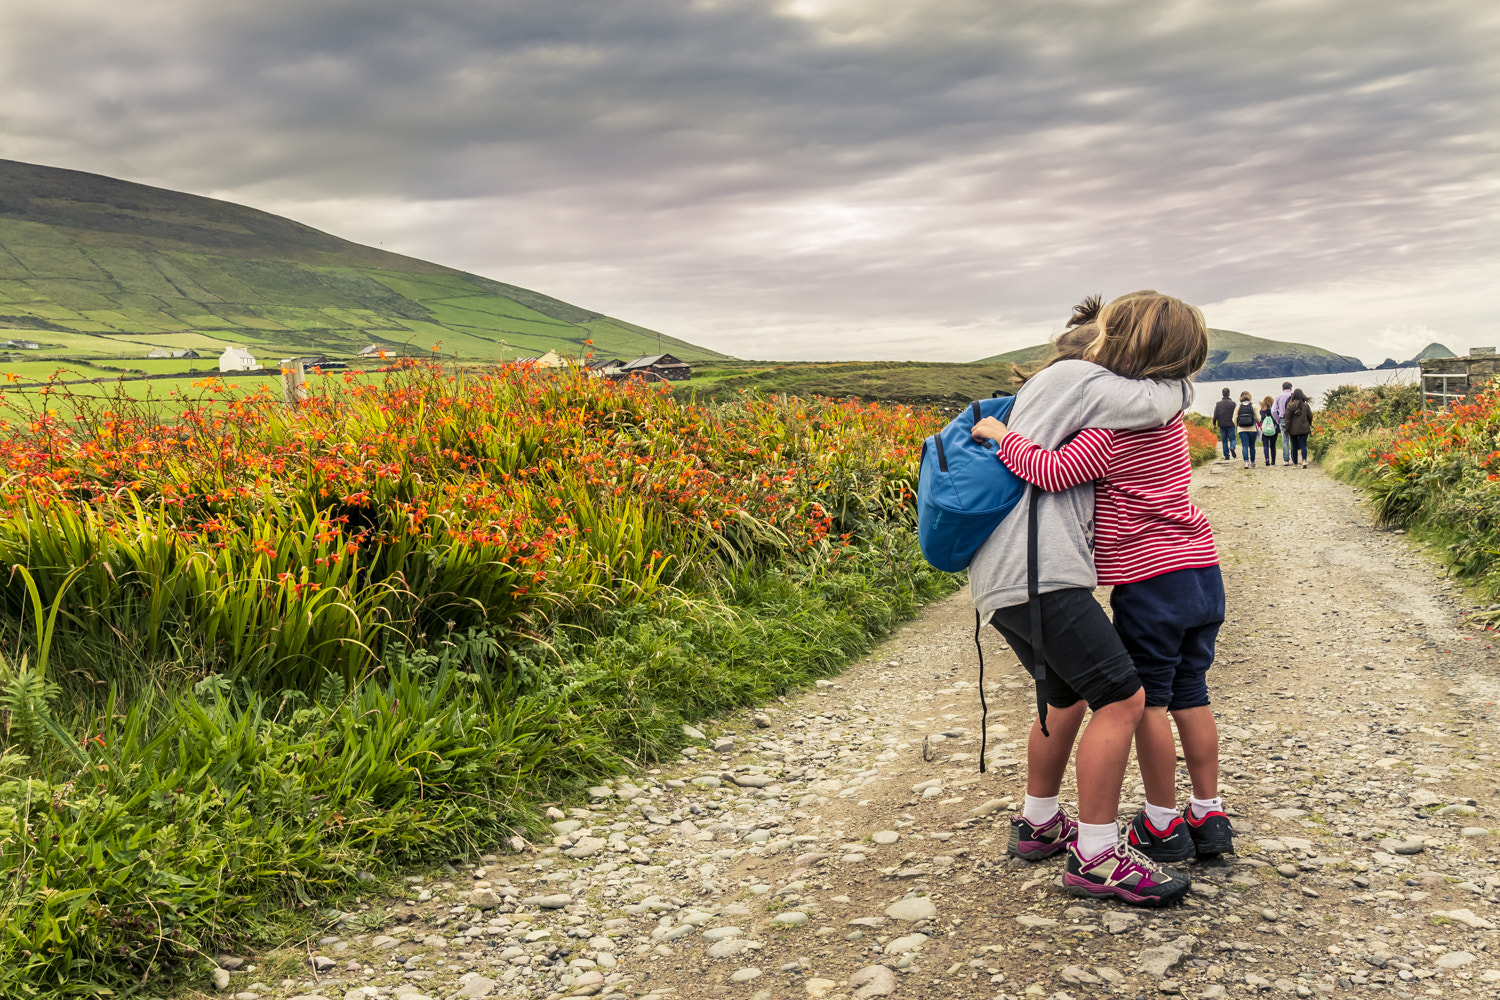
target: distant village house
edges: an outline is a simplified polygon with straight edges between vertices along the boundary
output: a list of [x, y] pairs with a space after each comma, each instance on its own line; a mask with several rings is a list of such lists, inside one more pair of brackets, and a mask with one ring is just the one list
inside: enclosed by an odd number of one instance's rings
[[194, 360], [201, 359], [201, 355], [196, 351], [191, 349], [181, 350], [174, 350], [166, 348], [158, 348], [153, 350], [147, 355], [147, 359], [185, 359]]
[[668, 381], [685, 381], [691, 378], [691, 367], [668, 353], [637, 358], [623, 365], [612, 377], [625, 378], [650, 375]]
[[612, 359], [595, 359], [586, 363], [585, 369], [592, 374], [598, 376], [605, 376], [615, 373], [624, 366], [625, 362], [621, 359], [614, 358]]
[[254, 356], [247, 349], [240, 347], [228, 347], [219, 357], [219, 368], [220, 372], [248, 371], [255, 370], [260, 367]]
[[282, 359], [280, 365], [283, 370], [291, 370], [295, 364], [301, 363], [305, 372], [309, 372], [315, 369], [321, 369], [327, 371], [348, 369], [346, 362], [331, 359], [324, 355], [294, 358]]
[[41, 345], [37, 342], [28, 340], [6, 340], [1, 346], [7, 349], [22, 350], [39, 350]]

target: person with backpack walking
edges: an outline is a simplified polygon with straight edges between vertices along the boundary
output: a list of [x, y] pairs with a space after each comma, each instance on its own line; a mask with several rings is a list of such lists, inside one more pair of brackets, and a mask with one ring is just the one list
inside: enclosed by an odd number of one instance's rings
[[1259, 434], [1259, 419], [1254, 406], [1250, 392], [1246, 390], [1241, 392], [1235, 414], [1235, 426], [1237, 430], [1244, 468], [1254, 468], [1256, 463], [1257, 441]]
[[[1021, 815], [1012, 818], [1008, 854], [1038, 861], [1067, 850], [1063, 885], [1070, 894], [1118, 898], [1133, 905], [1158, 906], [1173, 902], [1189, 892], [1190, 881], [1122, 842], [1118, 825], [1119, 799], [1129, 752], [1146, 700], [1133, 658], [1091, 592], [1098, 582], [1091, 552], [1095, 502], [1091, 485], [1082, 481], [1066, 491], [1045, 492], [1028, 485], [1025, 502], [1037, 505], [1036, 558], [1039, 596], [1028, 600], [1027, 518], [1009, 516], [991, 534], [969, 564], [970, 586], [977, 612], [989, 619], [1036, 680], [1038, 713], [1028, 738], [1026, 795]], [[1207, 357], [1207, 332], [1199, 313], [1178, 300], [1151, 291], [1119, 297], [1097, 312], [1098, 333], [1077, 358], [1058, 356], [1021, 386], [1011, 413], [1011, 427], [1043, 447], [1054, 448], [1085, 427], [1148, 428], [1178, 419], [1193, 397], [1189, 377]], [[1087, 708], [1094, 713], [1075, 752], [1079, 820], [1075, 823], [1060, 807], [1058, 791]], [[1004, 439], [1010, 428], [991, 417], [974, 424], [974, 439]]]
[[1285, 419], [1286, 409], [1292, 395], [1293, 389], [1292, 383], [1285, 381], [1282, 386], [1282, 392], [1275, 398], [1272, 408], [1272, 415], [1282, 432], [1282, 457], [1284, 463], [1290, 464], [1290, 436], [1285, 433]]
[[1224, 460], [1228, 461], [1235, 457], [1235, 436], [1236, 430], [1235, 419], [1236, 407], [1231, 397], [1231, 389], [1224, 387], [1221, 398], [1215, 405], [1213, 420], [1220, 433], [1220, 441]]
[[[1044, 450], [1009, 428], [1000, 438], [997, 455], [1015, 474], [1045, 490], [1064, 490], [1089, 481], [1095, 482], [1096, 560], [1100, 585], [1111, 585], [1114, 622], [1145, 689], [1145, 710], [1134, 741], [1148, 801], [1128, 828], [1128, 843], [1154, 861], [1166, 863], [1233, 852], [1233, 833], [1218, 790], [1218, 735], [1205, 680], [1225, 611], [1224, 589], [1211, 527], [1187, 494], [1193, 470], [1186, 446], [1186, 429], [1180, 418], [1159, 429], [1143, 431], [1083, 430], [1056, 451]], [[1185, 809], [1179, 815], [1175, 787], [1177, 748], [1171, 732], [1175, 721], [1193, 788]]]
[[1272, 397], [1266, 396], [1261, 402], [1259, 426], [1263, 448], [1263, 456], [1266, 466], [1274, 466], [1276, 462], [1276, 445], [1277, 439], [1280, 435], [1280, 427], [1272, 412], [1274, 404]]
[[1305, 470], [1308, 461], [1307, 440], [1311, 432], [1313, 411], [1310, 403], [1301, 388], [1292, 392], [1287, 405], [1284, 429], [1290, 440], [1291, 464], [1295, 468], [1298, 464], [1298, 456], [1300, 450], [1301, 464]]

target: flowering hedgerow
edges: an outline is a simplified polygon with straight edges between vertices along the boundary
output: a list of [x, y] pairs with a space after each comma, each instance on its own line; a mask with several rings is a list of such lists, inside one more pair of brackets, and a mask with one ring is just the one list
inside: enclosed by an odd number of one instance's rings
[[1442, 537], [1444, 553], [1460, 576], [1485, 579], [1492, 586], [1498, 586], [1496, 554], [1500, 551], [1500, 388], [1488, 388], [1467, 401], [1444, 410], [1420, 411], [1420, 388], [1413, 384], [1359, 389], [1347, 386], [1330, 392], [1318, 426], [1321, 452], [1342, 445], [1354, 457], [1336, 470], [1367, 487], [1377, 520], [1388, 526], [1437, 531]]
[[[0, 429], [0, 564], [29, 566], [47, 603], [65, 587], [65, 627], [105, 634], [128, 627], [157, 642], [190, 640], [206, 657], [203, 670], [252, 679], [264, 690], [314, 685], [327, 668], [353, 681], [394, 641], [476, 623], [538, 626], [576, 611], [637, 601], [664, 587], [695, 589], [746, 566], [836, 561], [885, 523], [909, 523], [919, 445], [939, 419], [902, 407], [828, 401], [746, 401], [710, 408], [679, 405], [664, 387], [599, 379], [575, 369], [545, 371], [523, 365], [459, 374], [428, 363], [402, 362], [377, 377], [325, 374], [308, 401], [292, 413], [266, 391], [240, 396], [213, 378], [200, 383], [205, 399], [170, 422], [113, 402], [80, 407], [71, 419], [52, 409]], [[12, 578], [4, 594], [13, 612], [25, 608], [22, 587]]]

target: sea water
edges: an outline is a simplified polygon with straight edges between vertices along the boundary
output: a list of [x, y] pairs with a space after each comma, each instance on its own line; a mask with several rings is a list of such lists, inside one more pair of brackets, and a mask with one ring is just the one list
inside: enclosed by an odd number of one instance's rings
[[1222, 395], [1222, 388], [1231, 389], [1231, 398], [1237, 402], [1242, 391], [1248, 390], [1257, 406], [1265, 396], [1275, 397], [1282, 392], [1282, 383], [1289, 381], [1296, 388], [1301, 388], [1316, 409], [1322, 409], [1324, 393], [1328, 390], [1343, 385], [1371, 386], [1390, 383], [1411, 383], [1417, 381], [1421, 370], [1415, 366], [1404, 368], [1270, 378], [1200, 381], [1192, 410], [1211, 417], [1215, 405]]

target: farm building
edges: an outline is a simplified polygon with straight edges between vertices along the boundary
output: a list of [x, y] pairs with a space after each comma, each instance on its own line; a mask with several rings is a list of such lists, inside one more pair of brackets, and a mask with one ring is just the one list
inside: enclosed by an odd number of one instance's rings
[[519, 357], [515, 360], [515, 364], [532, 364], [542, 368], [558, 368], [566, 366], [567, 360], [552, 350], [539, 357]]
[[622, 366], [616, 374], [620, 377], [629, 377], [643, 375], [648, 373], [668, 381], [684, 381], [690, 379], [692, 374], [690, 366], [668, 353], [652, 356], [646, 356], [635, 359]]
[[347, 369], [348, 366], [346, 362], [331, 359], [324, 355], [282, 359], [279, 366], [284, 370], [291, 370], [295, 364], [300, 363], [305, 371], [320, 369], [327, 371]]
[[38, 342], [26, 340], [7, 340], [0, 346], [8, 349], [23, 350], [40, 350], [40, 345]]
[[625, 363], [622, 359], [615, 358], [611, 359], [597, 359], [587, 362], [585, 366], [586, 370], [595, 375], [609, 375], [621, 369]]
[[1488, 387], [1492, 379], [1500, 374], [1500, 358], [1494, 347], [1471, 348], [1468, 356], [1420, 359], [1421, 382], [1424, 408], [1439, 409], [1467, 401], [1472, 395]]
[[245, 371], [257, 370], [260, 366], [254, 357], [247, 349], [240, 347], [228, 347], [219, 357], [219, 368], [220, 372]]

